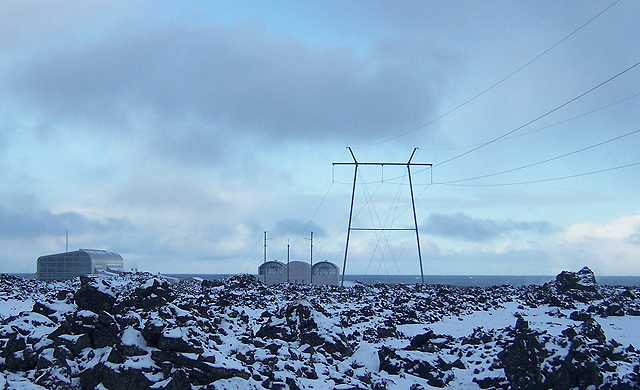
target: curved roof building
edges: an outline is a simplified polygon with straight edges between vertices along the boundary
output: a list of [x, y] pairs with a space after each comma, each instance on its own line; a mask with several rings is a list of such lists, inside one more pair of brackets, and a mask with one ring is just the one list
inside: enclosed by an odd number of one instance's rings
[[260, 265], [258, 269], [258, 276], [261, 281], [268, 285], [282, 283], [286, 281], [286, 273], [285, 264], [278, 261], [267, 261]]
[[339, 285], [339, 267], [333, 263], [324, 260], [313, 265], [312, 270], [312, 281], [314, 285]]
[[77, 276], [110, 272], [118, 272], [124, 268], [124, 263], [123, 259], [119, 254], [102, 250], [79, 249], [81, 250], [42, 256], [37, 259], [37, 267], [36, 278], [42, 280], [60, 280], [69, 279]]

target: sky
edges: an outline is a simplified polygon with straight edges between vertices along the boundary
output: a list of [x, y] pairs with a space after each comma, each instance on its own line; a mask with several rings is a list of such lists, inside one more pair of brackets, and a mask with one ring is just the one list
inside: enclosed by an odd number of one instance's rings
[[[256, 273], [266, 254], [268, 260], [329, 260], [343, 269], [355, 167], [358, 161], [346, 274], [420, 274], [415, 230], [358, 230], [354, 229], [414, 229], [417, 221], [423, 270], [426, 275], [549, 275], [588, 266], [598, 275], [640, 275], [640, 45], [640, 3], [633, 1], [339, 1], [144, 1], [8, 0], [0, 9], [0, 272], [32, 273], [38, 256], [65, 251], [67, 230], [69, 251], [84, 248], [108, 250], [122, 254], [126, 268], [169, 274], [215, 274]], [[411, 188], [415, 199], [415, 221], [411, 201]], [[407, 176], [410, 157], [412, 188]]]

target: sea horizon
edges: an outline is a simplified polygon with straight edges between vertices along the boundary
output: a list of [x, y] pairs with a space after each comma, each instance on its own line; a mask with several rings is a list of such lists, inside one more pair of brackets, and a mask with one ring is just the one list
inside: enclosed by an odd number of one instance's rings
[[[555, 280], [556, 275], [424, 275], [424, 284], [478, 287], [484, 287], [506, 285], [518, 286], [529, 285], [540, 285]], [[363, 284], [372, 285], [377, 283], [390, 284], [417, 284], [422, 283], [422, 277], [418, 275], [373, 275], [345, 274], [345, 282], [359, 282]], [[603, 276], [596, 276], [597, 284], [612, 286], [640, 286], [640, 276], [615, 275]], [[223, 280], [238, 274], [234, 273], [212, 274], [186, 273], [182, 274], [166, 273], [157, 274], [182, 280], [196, 277], [206, 280]], [[11, 275], [23, 277], [33, 275], [33, 273], [4, 273]], [[251, 275], [259, 277], [256, 273]]]
[[[540, 285], [555, 280], [556, 275], [424, 275], [424, 283], [428, 284], [462, 286], [469, 286], [486, 287], [496, 285], [509, 285], [518, 286], [535, 284]], [[345, 281], [354, 282], [359, 282], [365, 284], [374, 284], [378, 283], [391, 284], [415, 284], [423, 282], [421, 275], [370, 275], [346, 274], [344, 277]], [[626, 276], [596, 276], [596, 280], [600, 285], [623, 286], [635, 286], [640, 285], [640, 276]], [[222, 280], [237, 274], [163, 274], [163, 275], [176, 278], [183, 280], [195, 277], [201, 278], [207, 280]], [[258, 277], [257, 273], [252, 275]]]

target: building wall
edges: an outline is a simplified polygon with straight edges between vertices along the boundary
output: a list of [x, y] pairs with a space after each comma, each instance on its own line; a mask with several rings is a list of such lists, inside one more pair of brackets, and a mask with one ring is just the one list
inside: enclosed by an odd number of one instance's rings
[[62, 280], [72, 278], [77, 276], [91, 274], [92, 270], [91, 258], [84, 252], [77, 251], [66, 253], [42, 256], [37, 259], [37, 278], [41, 280]]
[[291, 261], [288, 266], [289, 273], [288, 275], [290, 283], [295, 284], [309, 284], [311, 281], [311, 268], [309, 264], [305, 262], [299, 261]]

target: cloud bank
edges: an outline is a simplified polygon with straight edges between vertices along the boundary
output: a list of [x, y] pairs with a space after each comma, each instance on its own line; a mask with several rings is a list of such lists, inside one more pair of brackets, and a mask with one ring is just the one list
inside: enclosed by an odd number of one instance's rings
[[459, 212], [453, 215], [449, 215], [434, 213], [421, 225], [420, 229], [427, 234], [456, 239], [477, 242], [484, 242], [521, 232], [527, 232], [545, 235], [553, 233], [556, 229], [551, 223], [543, 221], [530, 222], [516, 221], [509, 219], [503, 220], [485, 219], [475, 218], [462, 212]]

